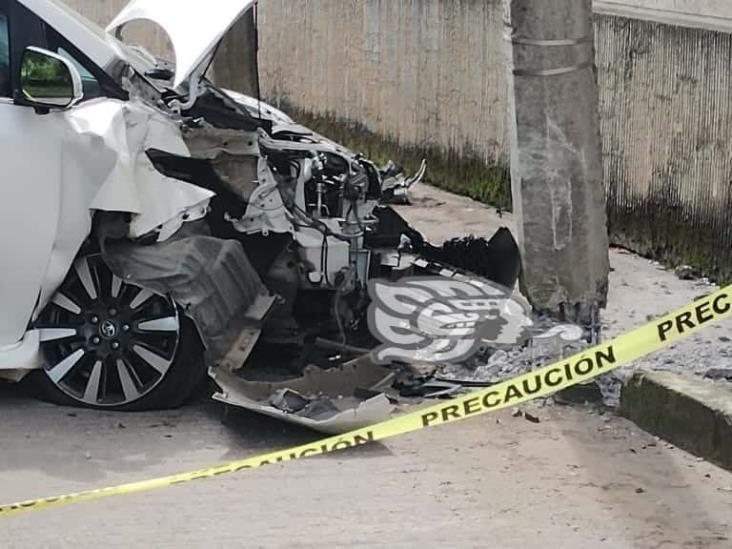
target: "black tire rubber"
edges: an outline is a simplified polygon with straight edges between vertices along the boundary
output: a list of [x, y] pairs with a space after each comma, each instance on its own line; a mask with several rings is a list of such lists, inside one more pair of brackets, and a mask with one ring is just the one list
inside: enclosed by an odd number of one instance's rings
[[203, 355], [203, 347], [194, 324], [190, 319], [181, 315], [180, 341], [174, 360], [165, 377], [154, 390], [137, 401], [117, 406], [96, 406], [79, 402], [70, 397], [54, 385], [43, 370], [33, 371], [28, 378], [35, 395], [42, 400], [63, 406], [125, 412], [175, 409], [189, 402], [205, 385], [207, 370]]

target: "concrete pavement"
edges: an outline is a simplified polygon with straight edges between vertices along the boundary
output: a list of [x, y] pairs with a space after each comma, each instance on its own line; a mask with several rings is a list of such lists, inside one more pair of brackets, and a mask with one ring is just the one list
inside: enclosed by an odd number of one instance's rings
[[[73, 547], [429, 547], [574, 548], [729, 547], [732, 542], [732, 475], [654, 439], [623, 419], [582, 410], [552, 407], [531, 410], [542, 421], [538, 425], [506, 412], [424, 431], [343, 454], [290, 463], [146, 493], [88, 502], [0, 519], [4, 548]], [[28, 400], [6, 388], [0, 399], [2, 446], [0, 453], [0, 492], [4, 501], [92, 488], [185, 470], [309, 440], [315, 435], [236, 410], [223, 426], [220, 406], [205, 401], [178, 411], [128, 415], [62, 409]]]

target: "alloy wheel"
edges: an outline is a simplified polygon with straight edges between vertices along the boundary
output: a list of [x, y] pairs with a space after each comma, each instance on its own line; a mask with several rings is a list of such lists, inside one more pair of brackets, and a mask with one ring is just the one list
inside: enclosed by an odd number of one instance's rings
[[45, 374], [52, 384], [76, 402], [93, 407], [119, 407], [139, 401], [155, 389], [165, 377], [174, 361], [180, 340], [180, 320], [176, 304], [169, 298], [124, 281], [112, 273], [103, 261], [99, 254], [78, 258], [67, 278], [37, 322], [46, 361]]

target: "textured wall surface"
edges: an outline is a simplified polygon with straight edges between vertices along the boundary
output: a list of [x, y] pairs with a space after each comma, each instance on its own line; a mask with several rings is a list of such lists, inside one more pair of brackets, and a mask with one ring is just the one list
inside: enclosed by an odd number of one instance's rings
[[732, 3], [728, 0], [600, 0], [608, 4], [615, 4], [625, 6], [651, 9], [664, 11], [677, 12], [685, 14], [717, 17], [732, 18]]
[[[166, 34], [153, 23], [135, 22], [129, 25], [124, 34], [127, 41], [145, 46], [148, 50], [157, 55], [170, 58], [171, 48]], [[128, 4], [130, 0], [62, 0], [68, 5], [92, 21], [103, 27], [107, 26], [120, 11]]]
[[84, 16], [100, 25], [104, 26], [111, 21], [116, 14], [120, 12], [123, 7], [129, 3], [128, 0], [62, 0], [68, 5], [84, 15]]
[[[506, 120], [507, 104], [501, 0], [299, 0], [271, 0], [262, 4], [261, 67], [264, 94], [269, 98], [320, 118], [360, 122], [359, 131], [373, 132], [407, 148], [434, 146], [480, 158], [485, 164], [507, 162]], [[732, 276], [732, 230], [730, 226], [732, 166], [732, 34], [662, 24], [614, 16], [596, 16], [597, 61], [600, 83], [604, 166], [613, 241], [669, 261], [687, 261], [704, 267], [708, 272]], [[363, 143], [357, 131], [338, 135], [357, 147]]]
[[605, 173], [611, 225], [614, 240], [645, 253], [667, 258], [681, 257], [715, 271], [723, 271], [728, 278], [732, 272], [732, 193], [732, 35], [601, 15], [597, 20], [597, 42]]
[[507, 159], [506, 128], [506, 85], [502, 69], [504, 58], [502, 27], [502, 9], [500, 2], [480, 0], [350, 0], [323, 0], [317, 1], [270, 0], [262, 3], [260, 67], [265, 96], [319, 113], [327, 111], [348, 119], [360, 121], [371, 130], [406, 144], [436, 145], [460, 152], [479, 153], [486, 162]]

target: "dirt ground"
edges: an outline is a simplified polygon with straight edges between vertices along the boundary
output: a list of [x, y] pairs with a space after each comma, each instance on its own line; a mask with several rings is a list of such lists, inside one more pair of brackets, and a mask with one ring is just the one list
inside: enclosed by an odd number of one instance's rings
[[[705, 280], [680, 280], [673, 271], [657, 263], [620, 249], [612, 249], [610, 253], [609, 304], [602, 314], [604, 338], [610, 338], [683, 306], [697, 298], [715, 291], [717, 287]], [[490, 235], [503, 225], [515, 230], [514, 220], [511, 214], [498, 214], [496, 210], [459, 196], [421, 184], [413, 191], [414, 206], [401, 208], [401, 213], [433, 242], [441, 242], [450, 237], [472, 234]], [[665, 370], [702, 375], [712, 368], [732, 370], [732, 320], [717, 324], [619, 371], [620, 378], [626, 376], [636, 367]], [[439, 222], [435, 221], [435, 211], [440, 211]]]
[[[423, 431], [347, 452], [264, 468], [161, 490], [60, 507], [0, 519], [1, 546], [10, 548], [69, 547], [364, 547], [615, 548], [732, 547], [732, 475], [653, 438], [622, 419], [590, 409], [553, 406], [531, 409], [541, 423], [530, 422], [507, 411]], [[318, 435], [241, 411], [232, 411], [224, 423], [221, 405], [205, 400], [177, 411], [125, 415], [60, 408], [28, 399], [17, 387], [0, 385], [0, 499], [3, 503], [150, 478], [235, 459], [316, 439]], [[697, 283], [683, 282], [643, 259], [613, 252], [612, 305], [606, 316], [610, 333], [686, 302], [689, 294], [707, 292]], [[434, 238], [456, 233], [488, 233], [500, 220], [472, 202], [421, 186], [408, 216]], [[690, 354], [706, 346], [710, 362], [724, 360], [725, 342], [718, 339], [731, 328], [725, 325], [681, 352]], [[668, 288], [641, 300], [627, 292], [646, 293], [660, 281]], [[440, 225], [434, 223], [435, 212], [440, 211]]]

